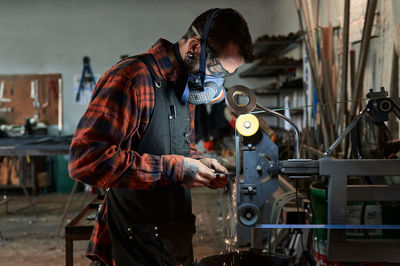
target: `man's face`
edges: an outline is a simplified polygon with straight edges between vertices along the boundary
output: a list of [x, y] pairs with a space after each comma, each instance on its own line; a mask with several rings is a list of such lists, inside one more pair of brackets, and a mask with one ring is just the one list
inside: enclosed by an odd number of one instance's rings
[[[218, 73], [223, 73], [227, 75], [233, 74], [244, 62], [244, 58], [240, 55], [238, 47], [234, 43], [229, 43], [221, 52], [218, 56], [214, 55], [210, 55], [210, 50], [206, 59], [206, 75], [212, 75]], [[191, 63], [185, 63], [188, 71], [193, 73], [199, 71], [200, 65], [200, 50], [201, 52], [200, 42], [196, 42], [197, 45], [194, 48], [194, 58]]]
[[213, 55], [214, 58], [207, 58], [207, 62], [206, 74], [211, 75], [215, 73], [217, 74], [222, 73], [226, 75], [232, 75], [244, 62], [243, 57], [239, 54], [239, 50], [237, 46], [233, 43], [229, 43], [222, 51], [219, 56]]

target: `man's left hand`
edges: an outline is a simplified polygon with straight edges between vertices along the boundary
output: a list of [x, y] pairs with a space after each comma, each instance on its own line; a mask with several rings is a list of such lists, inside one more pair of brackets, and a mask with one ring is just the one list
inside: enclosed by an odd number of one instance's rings
[[207, 166], [207, 167], [215, 170], [215, 172], [221, 173], [228, 172], [228, 170], [223, 166], [215, 159], [213, 158], [204, 158], [199, 160], [200, 162]]
[[[200, 162], [207, 166], [207, 167], [215, 170], [215, 172], [222, 173], [228, 172], [229, 171], [216, 160], [217, 159], [211, 158], [202, 158], [204, 159], [200, 159]], [[218, 177], [213, 180], [209, 183], [208, 187], [212, 189], [216, 189], [225, 187], [228, 183], [228, 179], [226, 175], [219, 175]]]

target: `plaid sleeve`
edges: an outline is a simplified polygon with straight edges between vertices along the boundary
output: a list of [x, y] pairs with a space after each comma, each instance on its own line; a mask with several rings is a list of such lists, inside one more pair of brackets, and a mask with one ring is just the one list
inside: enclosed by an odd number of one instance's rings
[[[96, 86], [91, 103], [79, 122], [70, 147], [69, 172], [72, 178], [97, 187], [119, 187], [141, 189], [149, 188], [157, 184], [163, 185], [173, 181], [182, 180], [183, 174], [183, 156], [175, 155], [168, 155], [158, 156], [147, 154], [140, 155], [133, 150], [121, 148], [121, 143], [129, 136], [137, 132], [143, 107], [141, 103], [148, 104], [152, 103], [138, 97], [149, 97], [147, 93], [138, 93], [139, 88], [131, 79], [119, 74], [107, 74], [101, 79]], [[148, 86], [148, 84], [143, 84], [139, 86]]]
[[190, 157], [196, 159], [201, 159], [205, 157], [203, 153], [197, 150], [197, 149], [194, 144], [195, 142], [195, 105], [190, 104], [189, 108], [190, 108], [191, 123], [190, 128], [191, 126], [190, 145]]
[[109, 230], [107, 218], [107, 209], [106, 198], [101, 205], [100, 209], [97, 215], [97, 221], [93, 228], [90, 240], [87, 249], [86, 256], [93, 261], [99, 260], [108, 265], [114, 265], [114, 262], [112, 254], [112, 246], [111, 239], [109, 234]]

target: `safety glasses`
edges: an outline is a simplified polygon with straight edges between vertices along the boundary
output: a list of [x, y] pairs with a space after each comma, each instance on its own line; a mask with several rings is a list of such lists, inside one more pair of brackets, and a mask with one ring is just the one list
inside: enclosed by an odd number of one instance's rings
[[218, 76], [230, 76], [234, 73], [229, 73], [222, 65], [218, 59], [216, 55], [211, 48], [207, 45], [207, 49], [206, 47], [207, 53], [207, 68], [211, 74]]
[[[218, 59], [214, 51], [207, 44], [206, 48], [207, 60], [207, 68], [209, 72], [213, 75], [218, 76], [230, 76], [234, 74], [234, 71], [233, 73], [229, 73], [222, 65]], [[198, 38], [201, 38], [201, 35], [196, 28], [192, 25], [192, 29], [195, 34]]]

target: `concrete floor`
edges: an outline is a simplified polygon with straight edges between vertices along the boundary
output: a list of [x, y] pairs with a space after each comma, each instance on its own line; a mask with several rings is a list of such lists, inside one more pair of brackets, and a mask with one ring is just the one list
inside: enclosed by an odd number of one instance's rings
[[[36, 208], [37, 216], [35, 216], [27, 198], [23, 196], [7, 196], [11, 199], [8, 204], [8, 213], [6, 214], [4, 205], [0, 206], [0, 231], [3, 237], [0, 241], [0, 265], [8, 266], [25, 265], [65, 265], [65, 243], [63, 230], [59, 237], [54, 236], [61, 218], [68, 195], [64, 195], [52, 193], [45, 195], [39, 195], [34, 198]], [[193, 211], [197, 218], [196, 224], [197, 230], [193, 240], [195, 260], [199, 260], [204, 257], [222, 253], [225, 249], [224, 239], [225, 239], [223, 226], [227, 224], [217, 217], [220, 212], [218, 208], [221, 197], [221, 190], [211, 190], [207, 188], [197, 188], [192, 190], [193, 204]], [[77, 193], [75, 196], [69, 212], [67, 222], [84, 206], [95, 197], [87, 193]], [[84, 256], [88, 241], [74, 241], [74, 265], [89, 265], [90, 261]]]

